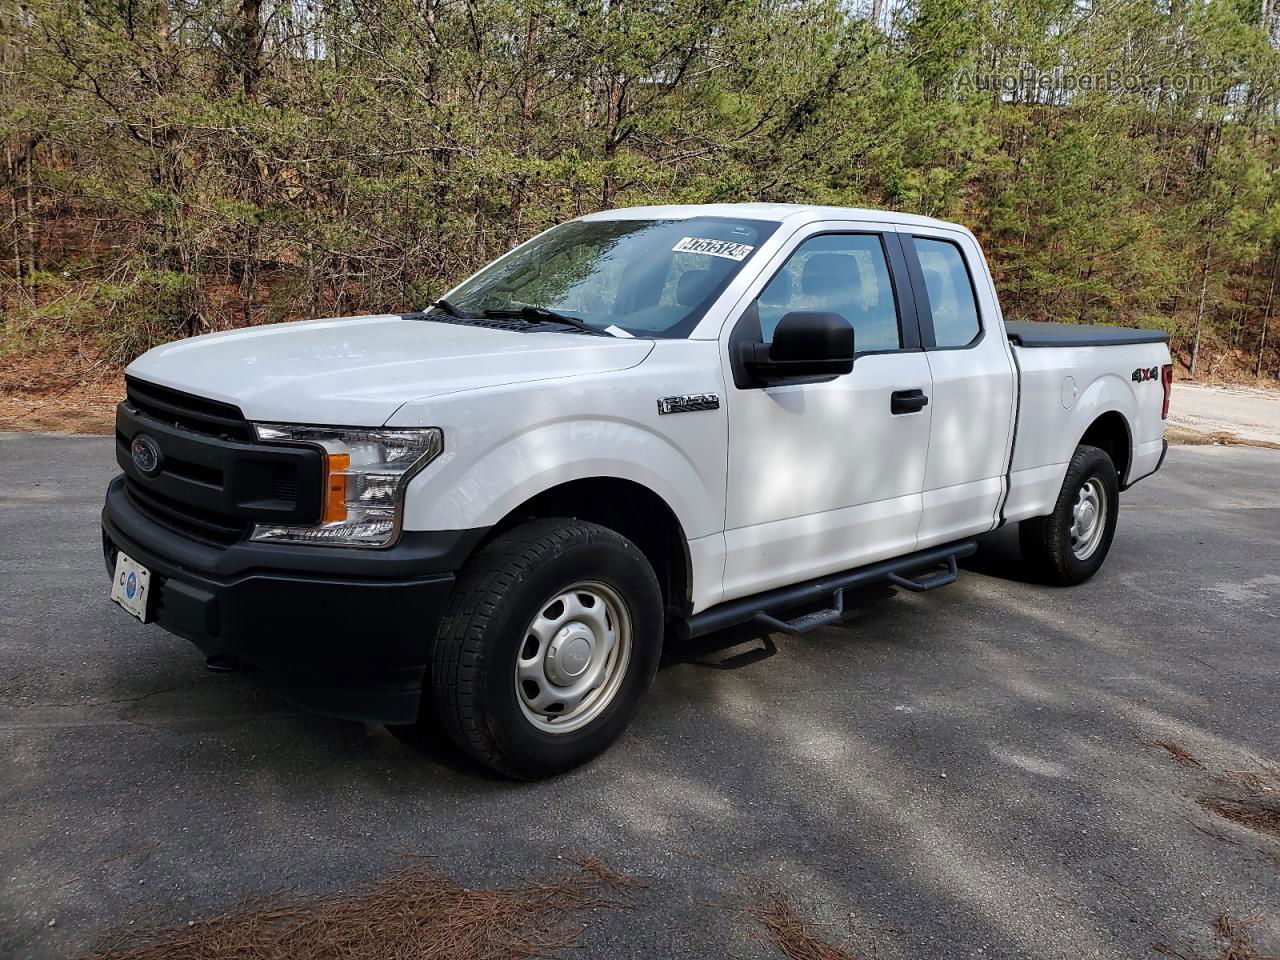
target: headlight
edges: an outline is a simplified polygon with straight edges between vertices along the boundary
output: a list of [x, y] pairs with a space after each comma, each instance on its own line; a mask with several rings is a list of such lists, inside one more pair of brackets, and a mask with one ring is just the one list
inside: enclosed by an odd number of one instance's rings
[[390, 545], [399, 535], [404, 492], [411, 478], [443, 451], [443, 432], [438, 428], [407, 430], [386, 429], [354, 430], [319, 427], [254, 424], [257, 437], [260, 441], [310, 444], [324, 450], [323, 514], [319, 523], [311, 526], [256, 524], [251, 540], [367, 547], [380, 547]]

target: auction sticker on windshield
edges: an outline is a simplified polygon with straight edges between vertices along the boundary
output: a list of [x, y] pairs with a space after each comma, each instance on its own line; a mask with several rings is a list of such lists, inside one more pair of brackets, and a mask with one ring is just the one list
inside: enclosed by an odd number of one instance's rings
[[742, 261], [753, 251], [754, 246], [731, 241], [694, 237], [682, 237], [672, 249], [673, 252], [697, 253], [730, 259], [737, 261]]

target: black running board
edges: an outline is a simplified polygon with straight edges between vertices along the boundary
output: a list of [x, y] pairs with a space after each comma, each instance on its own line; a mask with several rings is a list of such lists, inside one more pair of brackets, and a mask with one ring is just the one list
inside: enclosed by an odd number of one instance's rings
[[[688, 618], [690, 636], [699, 636], [751, 621], [778, 632], [799, 633], [837, 622], [843, 616], [843, 595], [845, 590], [889, 583], [918, 593], [954, 583], [958, 577], [957, 560], [973, 554], [978, 547], [975, 541], [967, 540], [932, 548], [836, 574], [719, 604]], [[788, 620], [775, 617], [770, 612], [783, 611], [824, 599], [831, 598], [831, 607]], [[922, 576], [908, 576], [945, 563], [948, 570]]]
[[958, 572], [956, 554], [951, 554], [946, 560], [947, 570], [928, 575], [911, 578], [902, 576], [897, 573], [890, 573], [887, 578], [890, 583], [913, 592], [925, 592], [955, 583], [958, 579]]
[[838, 588], [832, 593], [832, 607], [819, 610], [784, 621], [761, 611], [754, 614], [753, 621], [767, 627], [774, 632], [782, 632], [790, 634], [799, 634], [838, 622], [842, 619], [844, 610], [844, 588]]

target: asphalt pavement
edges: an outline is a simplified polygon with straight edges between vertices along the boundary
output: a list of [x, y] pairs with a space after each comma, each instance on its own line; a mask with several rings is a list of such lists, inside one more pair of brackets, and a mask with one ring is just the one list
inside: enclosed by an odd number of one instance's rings
[[[648, 883], [629, 910], [588, 913], [576, 957], [767, 958], [780, 956], [739, 908], [761, 889], [784, 890], [830, 939], [888, 959], [1150, 957], [1159, 942], [1194, 957], [1214, 955], [1210, 926], [1217, 915], [1260, 916], [1254, 941], [1263, 954], [1280, 953], [1280, 842], [1211, 817], [1195, 800], [1218, 786], [1212, 773], [1280, 759], [1280, 450], [1213, 447], [1173, 448], [1162, 473], [1125, 493], [1115, 547], [1101, 575], [1078, 589], [1057, 589], [1026, 582], [1011, 531], [991, 536], [955, 586], [926, 595], [882, 596], [856, 606], [845, 625], [777, 640], [774, 656], [715, 667], [729, 652], [701, 648], [670, 655], [630, 732], [603, 758], [555, 781], [519, 785], [485, 776], [445, 745], [412, 747], [381, 728], [305, 715], [233, 676], [207, 674], [194, 647], [132, 620], [109, 603], [96, 518], [114, 467], [108, 437], [0, 436], [0, 958], [63, 958], [91, 948], [104, 933], [133, 924], [190, 921], [275, 889], [324, 894], [368, 885], [416, 853], [462, 883], [486, 886], [558, 875], [560, 854], [594, 854]], [[1203, 760], [1204, 769], [1178, 767], [1154, 740], [1174, 741]]]

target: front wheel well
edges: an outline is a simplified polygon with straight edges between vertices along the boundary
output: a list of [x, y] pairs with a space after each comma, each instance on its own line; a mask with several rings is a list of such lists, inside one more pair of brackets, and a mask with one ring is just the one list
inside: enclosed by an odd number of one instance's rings
[[1115, 410], [1099, 415], [1089, 427], [1079, 441], [1080, 445], [1093, 446], [1106, 452], [1114, 466], [1122, 489], [1124, 489], [1131, 455], [1131, 443], [1129, 426], [1123, 415]]
[[662, 497], [639, 483], [619, 478], [598, 477], [570, 481], [541, 492], [511, 511], [489, 531], [488, 539], [527, 521], [546, 518], [567, 517], [598, 524], [618, 532], [637, 546], [652, 566], [661, 588], [668, 623], [683, 623], [691, 611], [692, 572], [687, 539], [678, 519]]

